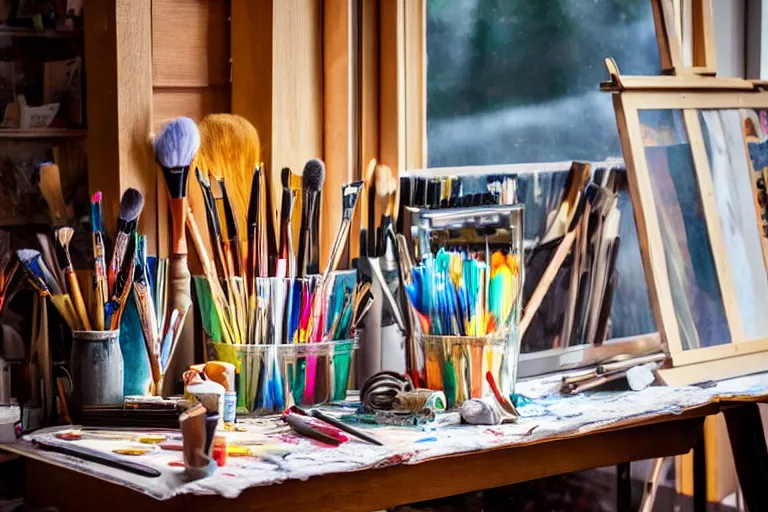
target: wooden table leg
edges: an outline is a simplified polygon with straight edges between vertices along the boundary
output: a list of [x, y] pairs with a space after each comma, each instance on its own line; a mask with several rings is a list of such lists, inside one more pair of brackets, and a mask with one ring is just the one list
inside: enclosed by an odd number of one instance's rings
[[750, 512], [768, 511], [768, 453], [759, 410], [757, 404], [746, 404], [741, 406], [725, 409], [724, 413], [739, 483], [743, 493], [745, 505]]
[[631, 512], [631, 463], [629, 462], [617, 464], [616, 468], [617, 482], [617, 512]]
[[706, 512], [707, 502], [706, 464], [704, 441], [704, 433], [701, 432], [695, 445], [693, 451], [693, 492], [694, 512]]

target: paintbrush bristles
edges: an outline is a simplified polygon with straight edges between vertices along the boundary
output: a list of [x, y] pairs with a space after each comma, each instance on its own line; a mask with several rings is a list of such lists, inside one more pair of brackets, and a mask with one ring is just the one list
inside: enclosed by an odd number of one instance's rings
[[321, 191], [325, 180], [325, 174], [326, 172], [325, 165], [321, 160], [315, 159], [310, 159], [305, 165], [302, 176], [302, 186], [305, 191]]
[[134, 188], [127, 188], [123, 194], [120, 203], [120, 207], [118, 216], [119, 222], [126, 223], [132, 223], [138, 219], [142, 211], [144, 204], [144, 198], [141, 192]]
[[194, 159], [200, 147], [201, 142], [200, 133], [196, 124], [192, 119], [185, 117], [180, 117], [167, 123], [156, 137], [154, 143], [154, 150], [157, 162], [164, 168], [171, 169], [189, 167]]

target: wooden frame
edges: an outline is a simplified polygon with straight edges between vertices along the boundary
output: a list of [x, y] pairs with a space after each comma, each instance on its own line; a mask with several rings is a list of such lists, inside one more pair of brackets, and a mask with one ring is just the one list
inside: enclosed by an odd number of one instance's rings
[[[634, 206], [644, 264], [655, 317], [665, 348], [670, 356], [672, 368], [663, 371], [663, 377], [669, 384], [683, 384], [706, 378], [725, 378], [765, 369], [768, 365], [768, 338], [747, 341], [737, 308], [734, 285], [725, 251], [704, 139], [698, 116], [699, 109], [718, 109], [768, 108], [768, 93], [756, 91], [749, 92], [733, 91], [728, 92], [656, 91], [627, 90], [613, 95], [621, 143], [629, 171], [631, 196]], [[684, 350], [672, 297], [660, 226], [652, 187], [639, 115], [643, 110], [681, 110], [683, 116], [711, 246], [717, 278], [732, 342], [724, 345]], [[700, 80], [721, 80], [702, 78]]]
[[712, 0], [651, 0], [663, 73], [678, 75], [695, 75], [714, 76], [716, 72], [716, 61], [713, 18], [712, 13]]

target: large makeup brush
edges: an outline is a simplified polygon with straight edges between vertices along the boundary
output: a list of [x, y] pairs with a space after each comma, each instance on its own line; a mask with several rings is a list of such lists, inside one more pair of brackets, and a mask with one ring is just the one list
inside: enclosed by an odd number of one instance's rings
[[[187, 212], [187, 189], [190, 166], [200, 146], [200, 134], [194, 121], [185, 117], [180, 117], [167, 123], [154, 140], [154, 150], [157, 162], [161, 166], [168, 190], [172, 222], [172, 235], [170, 279], [172, 294], [171, 310], [176, 311], [179, 319], [178, 325], [183, 327], [185, 318], [191, 304], [191, 278], [187, 262], [187, 246], [185, 230], [185, 224]], [[175, 334], [176, 339], [183, 329], [179, 327]], [[174, 339], [171, 353], [175, 353], [176, 343]]]
[[131, 234], [136, 231], [139, 217], [143, 208], [144, 202], [143, 194], [139, 191], [133, 188], [127, 188], [123, 194], [120, 203], [120, 207], [118, 215], [117, 230], [113, 251], [108, 270], [108, 277], [109, 289], [112, 290], [115, 283], [115, 277], [121, 268], [126, 250]]
[[377, 234], [377, 256], [384, 256], [387, 248], [388, 233], [392, 230], [392, 217], [397, 189], [397, 183], [389, 166], [378, 164], [375, 169], [375, 189], [378, 203], [380, 207], [381, 217], [379, 228]]
[[325, 165], [321, 160], [311, 159], [305, 165], [302, 176], [302, 209], [297, 270], [298, 277], [302, 277], [319, 273], [319, 212], [322, 190], [325, 178]]
[[92, 329], [82, 293], [72, 263], [69, 249], [69, 245], [74, 235], [75, 230], [71, 227], [63, 227], [55, 231], [56, 238], [64, 254], [66, 260], [66, 264], [64, 268], [65, 280], [77, 314], [86, 331]]

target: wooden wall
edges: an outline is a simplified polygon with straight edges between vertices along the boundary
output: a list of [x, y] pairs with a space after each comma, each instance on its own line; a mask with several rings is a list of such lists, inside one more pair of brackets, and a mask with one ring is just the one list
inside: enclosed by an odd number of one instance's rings
[[210, 112], [230, 112], [229, 61], [229, 0], [152, 0], [152, 81], [153, 87], [154, 129], [158, 129], [168, 119], [182, 115], [190, 117], [198, 121]]

